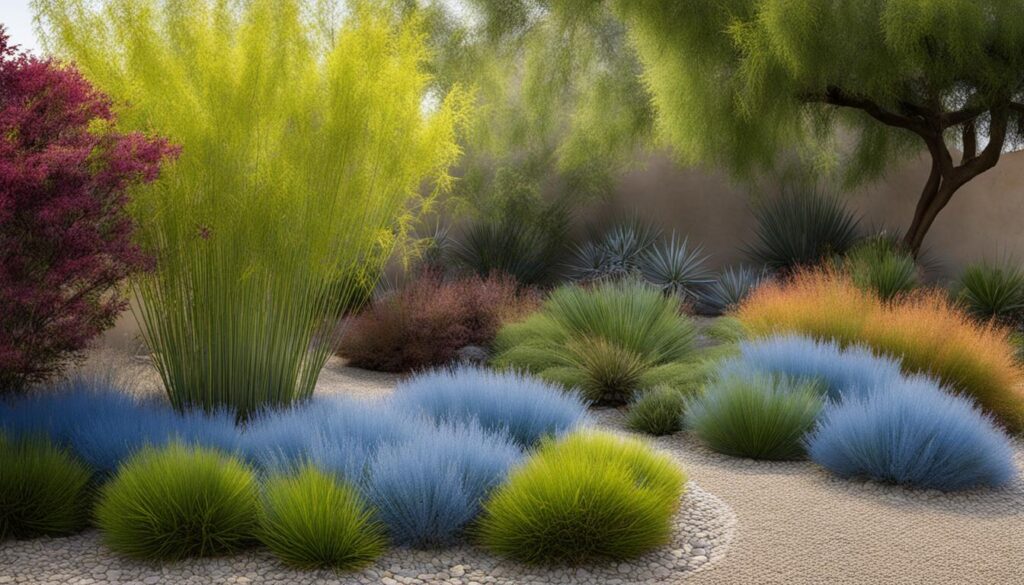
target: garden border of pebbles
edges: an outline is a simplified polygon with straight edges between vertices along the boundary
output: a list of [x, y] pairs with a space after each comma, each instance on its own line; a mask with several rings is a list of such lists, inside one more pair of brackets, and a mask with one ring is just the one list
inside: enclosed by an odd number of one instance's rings
[[446, 584], [451, 585], [496, 584], [529, 584], [616, 585], [661, 583], [680, 580], [724, 557], [736, 525], [736, 516], [724, 502], [690, 481], [673, 525], [671, 543], [632, 561], [580, 567], [557, 566], [553, 567], [531, 566], [495, 557], [479, 547], [467, 545], [435, 550], [391, 549], [372, 566], [359, 572], [299, 571], [284, 566], [265, 550], [217, 558], [193, 559], [161, 565], [150, 565], [122, 558], [103, 545], [99, 532], [94, 530], [71, 537], [10, 541], [0, 544], [0, 584], [83, 585], [110, 583], [126, 585], [189, 584], [359, 584], [382, 583], [386, 585]]

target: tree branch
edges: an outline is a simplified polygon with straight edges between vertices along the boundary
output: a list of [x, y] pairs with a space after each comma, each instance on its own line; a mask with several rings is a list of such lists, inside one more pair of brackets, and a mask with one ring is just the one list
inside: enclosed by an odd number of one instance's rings
[[965, 123], [962, 128], [963, 154], [961, 164], [965, 164], [974, 159], [977, 155], [977, 134], [976, 123], [972, 120]]
[[829, 86], [823, 94], [810, 94], [802, 96], [804, 102], [815, 102], [861, 110], [886, 125], [903, 128], [922, 135], [930, 133], [930, 129], [920, 120], [885, 109], [875, 102], [870, 100], [857, 97], [848, 94], [840, 88], [835, 86]]

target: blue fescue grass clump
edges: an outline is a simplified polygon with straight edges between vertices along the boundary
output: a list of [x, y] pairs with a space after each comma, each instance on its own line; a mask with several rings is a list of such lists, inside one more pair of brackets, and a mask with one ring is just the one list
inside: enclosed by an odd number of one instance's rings
[[831, 341], [818, 341], [811, 338], [793, 335], [786, 335], [740, 342], [740, 356], [724, 364], [719, 372], [722, 376], [733, 374], [749, 375], [757, 372], [787, 376], [796, 379], [811, 379], [820, 381], [827, 391], [829, 398], [837, 400], [852, 394], [859, 394], [903, 378], [899, 361], [892, 358], [877, 356], [867, 348], [858, 346], [842, 347]]
[[1009, 484], [1016, 474], [1012, 448], [1006, 435], [968, 399], [943, 392], [936, 383], [927, 378], [916, 377], [906, 379], [863, 395], [851, 396], [842, 401], [829, 404], [822, 412], [816, 429], [807, 439], [807, 449], [811, 459], [842, 478], [862, 477], [920, 488], [952, 491], [981, 487], [1000, 487]]
[[395, 443], [407, 437], [418, 422], [383, 403], [363, 401], [342, 396], [313, 397], [288, 409], [263, 412], [249, 421], [240, 439], [240, 451], [243, 458], [261, 470], [282, 473], [293, 471], [304, 463], [311, 462], [322, 468], [346, 477], [360, 474], [369, 456], [382, 445]]
[[586, 407], [579, 396], [533, 377], [513, 372], [500, 372], [472, 366], [462, 366], [452, 369], [431, 371], [417, 376], [399, 385], [395, 392], [394, 403], [398, 408], [427, 415], [439, 423], [465, 424], [475, 420], [485, 431], [506, 433], [522, 448], [531, 448], [544, 437], [561, 435], [573, 429], [583, 422], [586, 416]]
[[520, 449], [507, 435], [488, 433], [475, 424], [461, 425], [420, 425], [409, 441], [381, 448], [375, 455], [363, 488], [367, 497], [376, 508], [380, 519], [386, 525], [391, 540], [397, 544], [421, 548], [443, 546], [455, 541], [467, 526], [479, 513], [482, 502], [494, 488], [502, 482], [511, 468], [522, 456]]
[[197, 411], [178, 413], [164, 403], [154, 400], [138, 400], [117, 384], [101, 378], [75, 377], [57, 386], [23, 398], [12, 403], [0, 413], [0, 426], [12, 436], [42, 435], [68, 448], [97, 473], [110, 474], [124, 461], [145, 445], [159, 447], [174, 441], [213, 448], [228, 452], [235, 451], [239, 442], [233, 413], [225, 412], [206, 413]]

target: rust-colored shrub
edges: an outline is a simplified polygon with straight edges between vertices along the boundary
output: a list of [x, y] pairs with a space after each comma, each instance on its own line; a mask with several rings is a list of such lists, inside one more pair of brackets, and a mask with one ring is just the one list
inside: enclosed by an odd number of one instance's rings
[[978, 323], [950, 302], [942, 291], [923, 291], [885, 303], [872, 294], [859, 290], [848, 277], [833, 271], [809, 271], [796, 274], [789, 281], [768, 283], [760, 287], [737, 309], [736, 315], [752, 335], [795, 332], [823, 339], [833, 339], [843, 344], [861, 343], [879, 353], [900, 359], [904, 370], [909, 373], [921, 373], [934, 377], [947, 387], [972, 397], [1014, 432], [1024, 431], [1024, 371], [1015, 359], [1009, 330], [991, 323]]
[[450, 363], [458, 350], [467, 345], [488, 346], [502, 323], [519, 319], [535, 308], [539, 301], [535, 294], [518, 290], [515, 282], [509, 277], [493, 275], [485, 279], [476, 277], [447, 281], [437, 273], [424, 272], [406, 286], [379, 299], [353, 320], [342, 342], [339, 354], [349, 359], [351, 365], [368, 369], [390, 372], [405, 372]]

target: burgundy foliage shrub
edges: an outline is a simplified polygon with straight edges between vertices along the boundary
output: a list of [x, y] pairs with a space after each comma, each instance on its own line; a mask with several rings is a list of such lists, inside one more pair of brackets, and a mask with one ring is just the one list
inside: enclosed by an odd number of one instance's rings
[[446, 364], [454, 360], [459, 349], [468, 345], [488, 346], [503, 322], [520, 318], [537, 307], [539, 300], [535, 294], [518, 290], [515, 281], [508, 277], [495, 275], [485, 279], [474, 277], [448, 281], [438, 274], [430, 271], [423, 273], [404, 287], [381, 298], [352, 320], [345, 336], [339, 353], [350, 360], [350, 365], [387, 372], [404, 372]]
[[0, 308], [0, 393], [18, 391], [55, 373], [84, 348], [90, 339], [111, 325], [127, 302], [117, 286], [127, 275], [148, 265], [147, 257], [132, 243], [133, 225], [125, 209], [130, 187], [156, 179], [162, 161], [175, 155], [175, 149], [164, 140], [114, 132], [110, 100], [92, 87], [75, 69], [24, 54], [10, 44], [4, 28], [0, 24]]

